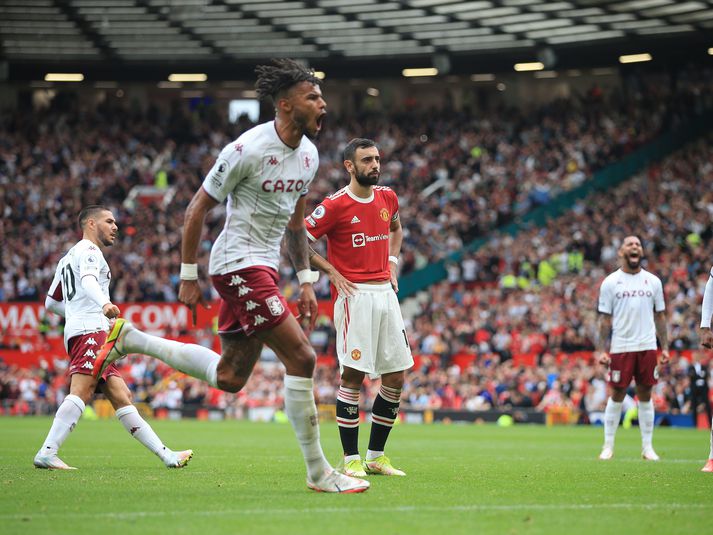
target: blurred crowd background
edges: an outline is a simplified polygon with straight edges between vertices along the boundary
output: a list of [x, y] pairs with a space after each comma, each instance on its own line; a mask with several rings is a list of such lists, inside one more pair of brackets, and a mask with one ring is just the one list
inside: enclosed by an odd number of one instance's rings
[[[593, 174], [668, 131], [680, 129], [713, 106], [711, 72], [679, 73], [675, 81], [663, 75], [633, 76], [615, 90], [605, 91], [595, 85], [585, 92], [530, 108], [496, 107], [488, 110], [418, 109], [391, 114], [365, 110], [355, 115], [330, 117], [319, 145], [320, 169], [307, 203], [311, 207], [347, 183], [340, 151], [353, 136], [375, 138], [382, 152], [382, 182], [398, 193], [404, 236], [401, 267], [402, 276], [445, 258], [477, 238], [488, 238], [484, 246], [446, 264], [449, 278], [429, 288], [407, 315], [407, 328], [417, 364], [408, 374], [403, 396], [405, 407], [468, 410], [568, 407], [580, 411], [582, 422], [594, 418], [606, 404], [606, 371], [592, 359], [598, 287], [605, 275], [617, 268], [616, 250], [624, 237], [633, 233], [643, 239], [646, 255], [645, 267], [664, 280], [673, 360], [662, 369], [654, 400], [658, 411], [688, 415], [704, 407], [702, 387], [690, 379], [693, 363], [707, 364], [708, 356], [697, 349], [700, 301], [713, 259], [707, 245], [713, 236], [713, 142], [704, 138], [657, 162], [616, 188], [590, 195], [542, 227], [528, 227], [513, 237], [496, 229], [591, 179]], [[221, 148], [253, 124], [245, 116], [232, 125], [212, 106], [173, 105], [167, 110], [152, 106], [144, 110], [107, 104], [88, 109], [74, 98], [58, 99], [46, 110], [0, 112], [0, 240], [0, 301], [43, 301], [58, 259], [79, 239], [75, 217], [82, 206], [96, 203], [111, 206], [118, 220], [121, 238], [105, 253], [112, 270], [113, 301], [177, 301], [180, 238], [184, 209]], [[157, 408], [174, 408], [189, 404], [220, 408], [237, 417], [250, 407], [281, 407], [281, 367], [268, 359], [260, 363], [245, 390], [230, 396], [173, 372], [154, 360], [132, 356], [121, 367], [136, 399]], [[36, 368], [22, 369], [2, 363], [0, 350], [0, 408], [7, 413], [51, 413], [66, 393], [65, 356], [47, 354]], [[320, 357], [316, 385], [319, 401], [333, 403], [339, 378], [334, 356], [334, 333], [328, 317], [322, 317], [312, 338]], [[198, 263], [205, 267], [211, 244], [222, 226], [224, 210], [220, 207], [209, 214]], [[170, 191], [167, 202], [125, 202], [135, 185]], [[281, 267], [283, 291], [288, 299], [297, 291], [292, 268], [286, 261]], [[1, 332], [0, 349], [18, 345], [8, 332]], [[323, 277], [316, 287], [321, 298], [328, 298], [328, 281]], [[202, 268], [206, 296], [215, 298]], [[199, 334], [212, 345], [211, 332]]]

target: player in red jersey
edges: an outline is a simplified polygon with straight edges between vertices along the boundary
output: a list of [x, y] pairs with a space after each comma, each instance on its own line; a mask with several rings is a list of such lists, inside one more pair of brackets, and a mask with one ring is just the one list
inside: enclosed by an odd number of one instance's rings
[[[389, 433], [398, 415], [405, 370], [414, 365], [397, 297], [397, 267], [402, 238], [397, 196], [389, 187], [377, 186], [380, 175], [380, 158], [378, 149], [372, 140], [358, 138], [349, 142], [344, 151], [344, 165], [350, 176], [349, 185], [325, 199], [306, 219], [308, 237], [313, 241], [327, 235], [327, 260], [311, 250], [310, 264], [326, 273], [330, 278], [334, 303], [334, 320], [337, 333], [337, 353], [340, 365], [341, 382], [336, 404], [337, 420], [344, 453], [344, 473], [358, 477], [367, 473], [404, 476], [404, 472], [393, 467], [384, 450]], [[363, 463], [358, 449], [359, 393], [366, 374], [381, 376], [381, 387], [372, 407], [372, 428], [366, 457]]]

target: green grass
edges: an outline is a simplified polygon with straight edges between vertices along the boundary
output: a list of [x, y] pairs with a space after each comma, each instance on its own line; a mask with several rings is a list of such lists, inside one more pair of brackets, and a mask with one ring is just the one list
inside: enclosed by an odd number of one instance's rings
[[[705, 533], [713, 506], [713, 475], [699, 472], [708, 453], [708, 434], [699, 430], [655, 429], [654, 444], [663, 461], [650, 464], [639, 459], [639, 429], [619, 429], [614, 461], [602, 463], [596, 459], [602, 439], [602, 428], [547, 428], [539, 426], [498, 427], [487, 425], [405, 425], [394, 428], [388, 449], [394, 464], [408, 472], [407, 478], [372, 477], [372, 488], [362, 495], [327, 495], [307, 491], [301, 457], [289, 425], [240, 422], [155, 421], [151, 424], [170, 447], [195, 449], [196, 456], [185, 470], [169, 470], [131, 438], [117, 421], [81, 421], [62, 449], [60, 457], [80, 470], [70, 472], [34, 470], [31, 462], [52, 421], [48, 418], [0, 419], [0, 534], [62, 533], [201, 534], [237, 533], [361, 535], [487, 533], [511, 534], [528, 533]], [[335, 463], [341, 458], [336, 426], [322, 425], [323, 444], [329, 459]], [[364, 450], [368, 436], [368, 425], [360, 433]]]

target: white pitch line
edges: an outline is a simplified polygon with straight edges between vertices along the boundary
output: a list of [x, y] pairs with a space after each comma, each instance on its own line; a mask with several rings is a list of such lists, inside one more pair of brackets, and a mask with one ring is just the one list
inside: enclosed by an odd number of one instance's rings
[[[316, 514], [351, 513], [356, 509], [352, 507], [324, 507], [322, 508], [278, 508], [238, 509], [211, 511], [192, 511], [182, 510], [82, 513], [28, 513], [0, 514], [1, 520], [21, 520], [29, 518], [101, 518], [117, 520], [158, 517], [189, 516], [252, 516]], [[426, 506], [369, 507], [369, 511], [388, 513], [398, 512], [407, 513], [430, 512], [492, 512], [527, 511], [596, 510], [665, 510], [678, 509], [682, 510], [709, 509], [711, 504], [651, 503], [647, 504], [616, 503], [612, 504], [546, 504], [478, 505]]]

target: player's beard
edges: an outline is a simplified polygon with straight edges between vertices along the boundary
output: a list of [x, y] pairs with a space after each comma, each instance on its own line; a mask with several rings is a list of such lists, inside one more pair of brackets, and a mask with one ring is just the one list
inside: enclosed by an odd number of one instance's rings
[[641, 264], [641, 258], [640, 256], [633, 259], [631, 257], [627, 256], [625, 259], [628, 267], [631, 270], [635, 270], [639, 268]]
[[98, 238], [100, 242], [101, 242], [103, 246], [108, 247], [112, 246], [114, 242], [114, 240], [111, 236], [111, 235], [100, 231], [98, 234]]
[[356, 180], [360, 185], [365, 187], [377, 185], [380, 177], [380, 173], [369, 175], [361, 173], [357, 173], [355, 176]]

